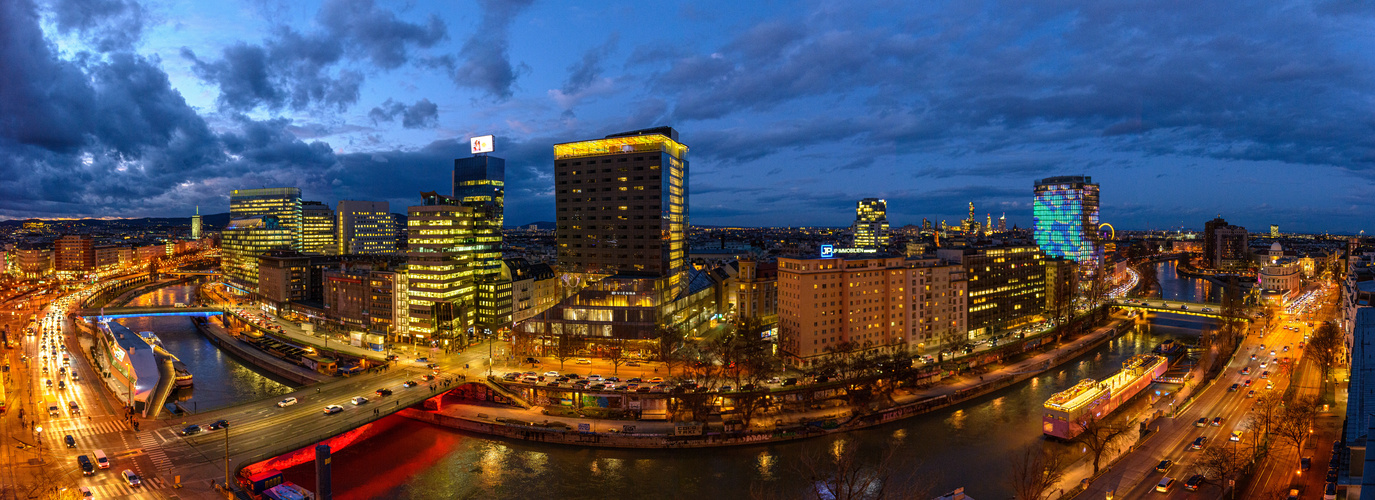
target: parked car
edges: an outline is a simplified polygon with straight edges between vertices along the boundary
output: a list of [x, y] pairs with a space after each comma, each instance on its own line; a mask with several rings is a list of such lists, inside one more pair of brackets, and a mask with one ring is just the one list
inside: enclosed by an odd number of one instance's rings
[[295, 404], [299, 401], [294, 397], [288, 397], [277, 403], [277, 406], [282, 407], [290, 406]]
[[590, 365], [591, 363], [592, 362], [588, 359], [584, 358], [578, 358], [575, 362], [576, 364], [581, 365]]

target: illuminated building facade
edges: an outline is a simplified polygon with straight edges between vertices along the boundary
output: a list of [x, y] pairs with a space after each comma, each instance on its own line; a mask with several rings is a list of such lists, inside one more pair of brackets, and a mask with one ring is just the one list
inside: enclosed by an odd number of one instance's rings
[[874, 198], [866, 198], [858, 202], [856, 210], [856, 219], [852, 226], [853, 236], [853, 246], [857, 248], [874, 250], [886, 248], [889, 242], [889, 223], [886, 217], [886, 200]]
[[968, 283], [968, 328], [971, 337], [996, 333], [998, 329], [1015, 327], [1043, 313], [1047, 304], [1046, 285], [1045, 255], [1036, 245], [1001, 245], [993, 246], [937, 250], [937, 255], [943, 262], [963, 265]]
[[1272, 224], [1270, 227], [1270, 235], [1272, 238], [1276, 238], [1280, 237], [1280, 231], [1278, 225]]
[[473, 280], [477, 288], [476, 313], [476, 333], [497, 332], [512, 325], [512, 280], [502, 275], [502, 248], [504, 216], [504, 159], [482, 154], [474, 157], [454, 159], [453, 196], [462, 206], [473, 209], [473, 231], [475, 246], [472, 255]]
[[268, 252], [282, 250], [292, 250], [296, 242], [297, 231], [283, 225], [275, 214], [257, 217], [232, 219], [222, 234], [221, 248], [223, 257], [221, 263], [223, 274], [242, 288], [250, 291], [258, 289], [259, 258]]
[[690, 287], [686, 235], [688, 220], [687, 147], [677, 140], [677, 132], [668, 126], [610, 135], [599, 139], [555, 145], [556, 241], [560, 268], [570, 273], [564, 287], [580, 290], [553, 308], [517, 327], [517, 352], [539, 352], [544, 346], [539, 339], [559, 338], [582, 344], [595, 356], [603, 346], [599, 341], [632, 340], [624, 349], [652, 350], [662, 325], [685, 330], [697, 316], [698, 308], [686, 306], [695, 289]]
[[336, 230], [340, 254], [375, 254], [386, 255], [398, 253], [398, 240], [404, 236], [398, 232], [395, 220], [389, 210], [388, 201], [370, 201], [340, 200], [337, 205], [337, 219]]
[[474, 324], [476, 291], [473, 280], [472, 255], [477, 246], [473, 229], [474, 209], [462, 206], [458, 200], [432, 192], [421, 193], [423, 205], [410, 207], [408, 211], [408, 242], [407, 263], [408, 275], [409, 333], [413, 342], [420, 343], [438, 340], [442, 342], [457, 341], [464, 345], [469, 338], [467, 331]]
[[307, 201], [302, 203], [303, 227], [301, 252], [313, 254], [332, 254], [338, 249], [335, 240], [335, 221], [333, 209], [323, 203], [316, 201]]
[[50, 275], [53, 270], [53, 249], [48, 247], [25, 245], [20, 245], [14, 249], [16, 268], [17, 272], [13, 273], [20, 278], [28, 280], [42, 279]]
[[1046, 256], [1073, 260], [1079, 263], [1096, 262], [1102, 257], [1098, 244], [1099, 208], [1099, 187], [1087, 176], [1064, 176], [1036, 180], [1033, 210], [1034, 226], [1034, 239]]
[[201, 238], [203, 227], [203, 223], [201, 215], [200, 216], [198, 206], [196, 206], [194, 214], [191, 219], [191, 238], [197, 240]]
[[738, 260], [739, 271], [736, 277], [738, 313], [739, 318], [758, 318], [764, 326], [776, 323], [778, 319], [778, 292], [777, 288], [778, 276], [778, 264], [774, 262], [759, 262], [752, 257], [746, 257]]
[[1245, 227], [1230, 225], [1220, 216], [1205, 223], [1204, 240], [1204, 265], [1213, 269], [1226, 270], [1250, 267], [1249, 246], [1249, 235]]
[[300, 251], [302, 224], [302, 209], [301, 192], [299, 188], [266, 188], [262, 189], [243, 189], [231, 191], [230, 206], [230, 219], [257, 218], [274, 215], [280, 228], [290, 231], [292, 235], [292, 249]]
[[943, 263], [934, 258], [908, 258], [870, 255], [827, 258], [779, 258], [778, 265], [779, 350], [784, 359], [796, 366], [808, 366], [831, 350], [849, 346], [854, 351], [907, 352], [920, 353], [949, 342], [963, 343], [966, 338], [966, 282], [962, 266]]
[[74, 235], [67, 235], [55, 241], [55, 269], [60, 273], [78, 273], [92, 271], [96, 266], [96, 257], [94, 249], [94, 239], [88, 236]]

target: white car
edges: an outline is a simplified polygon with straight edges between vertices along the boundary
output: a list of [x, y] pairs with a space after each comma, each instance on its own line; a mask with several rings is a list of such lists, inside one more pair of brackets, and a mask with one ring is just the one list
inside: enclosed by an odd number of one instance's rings
[[587, 377], [587, 378], [589, 382], [593, 382], [593, 383], [602, 381], [604, 379], [598, 374], [592, 374]]
[[547, 378], [555, 378], [559, 377], [559, 372], [557, 371], [548, 371], [543, 374]]
[[277, 406], [282, 407], [290, 406], [295, 404], [299, 401], [294, 397], [289, 397], [277, 403]]
[[350, 402], [354, 405], [360, 405], [368, 403], [370, 401], [365, 397], [360, 396], [358, 397], [353, 397]]
[[323, 408], [323, 412], [327, 415], [335, 413], [342, 412], [344, 407], [337, 405], [329, 405]]
[[126, 469], [121, 472], [121, 476], [126, 482], [130, 486], [141, 486], [141, 480], [138, 475], [130, 470]]

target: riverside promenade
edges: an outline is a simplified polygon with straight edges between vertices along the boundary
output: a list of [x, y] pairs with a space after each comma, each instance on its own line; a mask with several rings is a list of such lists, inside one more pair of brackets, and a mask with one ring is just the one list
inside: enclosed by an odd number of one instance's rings
[[[405, 409], [398, 414], [413, 419], [460, 430], [529, 441], [615, 448], [667, 448], [731, 446], [778, 442], [845, 432], [889, 423], [943, 408], [985, 395], [1026, 380], [1088, 352], [1129, 328], [1132, 321], [1115, 315], [1107, 325], [1050, 349], [1009, 364], [996, 365], [983, 373], [952, 376], [929, 387], [899, 391], [894, 395], [895, 405], [878, 411], [860, 414], [848, 407], [764, 414], [757, 415], [748, 429], [730, 432], [685, 432], [681, 422], [601, 419], [545, 415], [539, 407], [527, 409], [462, 400], [445, 392], [433, 398], [422, 408]], [[818, 425], [832, 420], [835, 425]]]

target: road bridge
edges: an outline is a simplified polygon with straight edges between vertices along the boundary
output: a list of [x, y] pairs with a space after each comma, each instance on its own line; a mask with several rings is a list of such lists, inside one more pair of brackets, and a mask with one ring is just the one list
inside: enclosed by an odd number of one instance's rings
[[[1121, 299], [1115, 299], [1111, 301], [1114, 306], [1127, 309], [1217, 318], [1229, 317], [1220, 313], [1222, 308], [1220, 304], [1154, 299], [1136, 299], [1125, 298]], [[1251, 321], [1252, 317], [1243, 315], [1230, 317]]]
[[91, 318], [112, 319], [151, 316], [195, 316], [204, 317], [224, 314], [224, 309], [220, 307], [206, 306], [179, 307], [173, 306], [130, 306], [125, 307], [88, 308], [76, 310], [75, 315]]

